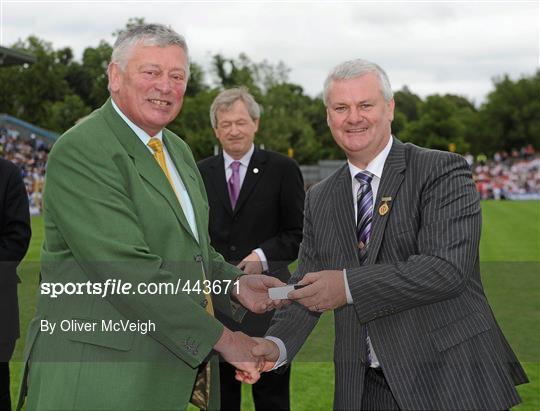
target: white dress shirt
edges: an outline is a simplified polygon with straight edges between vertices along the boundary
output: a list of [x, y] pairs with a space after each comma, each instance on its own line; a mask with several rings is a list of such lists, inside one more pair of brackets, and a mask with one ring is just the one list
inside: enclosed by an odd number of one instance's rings
[[[249, 164], [254, 151], [254, 145], [253, 143], [248, 151], [243, 157], [238, 160], [233, 159], [225, 150], [223, 151], [225, 174], [227, 185], [232, 175], [232, 170], [231, 165], [235, 160], [240, 162], [239, 172], [240, 184], [240, 190], [248, 170]], [[256, 248], [258, 249], [253, 250], [258, 256], [261, 261], [263, 271], [268, 271], [268, 263], [265, 254], [261, 248]]]
[[[185, 205], [182, 209], [190, 227], [197, 241], [199, 240], [195, 217], [193, 206], [186, 188], [177, 169], [174, 165], [174, 163], [169, 154], [165, 144], [163, 144], [163, 133], [161, 129], [154, 137], [159, 139], [162, 143], [167, 167], [170, 174], [176, 195], [181, 206]], [[155, 152], [148, 146], [148, 142], [152, 137], [148, 135], [145, 131], [132, 122], [118, 107], [112, 99], [111, 101], [114, 109], [133, 131], [148, 149], [153, 156]]]
[[[374, 201], [377, 195], [385, 162], [391, 149], [393, 140], [391, 135], [389, 139], [385, 147], [367, 166], [364, 170], [357, 167], [348, 160], [348, 164], [352, 182], [351, 191], [353, 199], [354, 208], [355, 222], [357, 221], [357, 203], [356, 199], [360, 183], [355, 177], [360, 171], [368, 171], [374, 175], [370, 183]], [[276, 343], [279, 349], [280, 353], [279, 357], [273, 369], [283, 366], [287, 361], [286, 347], [281, 339], [271, 336], [264, 337]], [[375, 352], [368, 335], [367, 341], [371, 356], [371, 362], [370, 366], [375, 368], [380, 366]], [[353, 304], [353, 300], [348, 283], [346, 273], [346, 269], [343, 269], [344, 282], [346, 295], [348, 304]]]

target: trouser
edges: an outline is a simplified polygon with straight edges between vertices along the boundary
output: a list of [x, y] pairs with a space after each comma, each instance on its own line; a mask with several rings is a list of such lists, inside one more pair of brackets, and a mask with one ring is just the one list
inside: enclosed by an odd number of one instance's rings
[[7, 410], [11, 410], [10, 387], [10, 379], [9, 362], [0, 362], [0, 410], [3, 411]]

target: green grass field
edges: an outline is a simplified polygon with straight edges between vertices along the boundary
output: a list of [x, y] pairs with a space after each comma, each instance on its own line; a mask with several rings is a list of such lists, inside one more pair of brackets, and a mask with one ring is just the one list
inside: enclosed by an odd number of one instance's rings
[[[481, 247], [482, 275], [484, 285], [493, 310], [507, 338], [525, 367], [531, 382], [518, 388], [524, 402], [513, 410], [540, 410], [540, 202], [503, 202], [487, 201], [482, 203], [484, 217]], [[291, 386], [292, 410], [328, 410], [332, 408], [334, 382], [332, 360], [334, 333], [333, 314], [325, 314], [314, 331], [293, 365]], [[21, 329], [22, 337], [18, 342], [12, 365], [12, 394], [15, 401], [20, 379], [22, 350], [27, 326], [34, 313], [39, 269], [39, 250], [43, 237], [42, 218], [36, 217], [32, 219], [33, 237], [29, 252], [19, 272], [23, 282], [19, 288], [19, 301], [21, 309]], [[242, 408], [246, 410], [253, 410], [249, 387], [245, 385]]]

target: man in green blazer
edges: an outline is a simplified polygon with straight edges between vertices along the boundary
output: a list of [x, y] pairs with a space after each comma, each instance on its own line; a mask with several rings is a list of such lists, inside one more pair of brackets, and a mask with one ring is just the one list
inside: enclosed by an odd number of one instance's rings
[[277, 306], [268, 297], [267, 288], [282, 285], [279, 280], [265, 276], [241, 276], [242, 272], [225, 261], [210, 245], [208, 237], [208, 205], [203, 183], [189, 148], [179, 137], [164, 128], [180, 111], [189, 73], [188, 51], [183, 37], [163, 25], [152, 24], [135, 27], [121, 34], [115, 44], [108, 72], [111, 98], [101, 107], [63, 135], [54, 146], [49, 158], [44, 199], [45, 238], [42, 250], [42, 277], [36, 315], [30, 326], [25, 352], [27, 363], [20, 403], [28, 390], [27, 409], [185, 409], [190, 401], [205, 409], [219, 409], [219, 374], [216, 352], [234, 366], [258, 377], [258, 365], [249, 351], [256, 344], [245, 333], [228, 331], [213, 315], [214, 308], [239, 319], [245, 311], [238, 303], [255, 312], [264, 312]]

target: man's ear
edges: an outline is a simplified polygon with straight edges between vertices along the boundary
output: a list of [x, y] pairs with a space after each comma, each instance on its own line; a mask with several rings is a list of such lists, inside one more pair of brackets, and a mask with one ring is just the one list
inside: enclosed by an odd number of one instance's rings
[[255, 124], [255, 132], [257, 132], [259, 127], [259, 120], [260, 120], [258, 117], [257, 120], [256, 118], [254, 122]]
[[115, 63], [111, 62], [108, 67], [108, 69], [109, 89], [111, 93], [119, 91], [120, 87], [121, 74], [121, 70], [119, 66]]
[[393, 98], [388, 102], [388, 106], [390, 111], [390, 121], [393, 121], [394, 119], [394, 114], [395, 102]]

